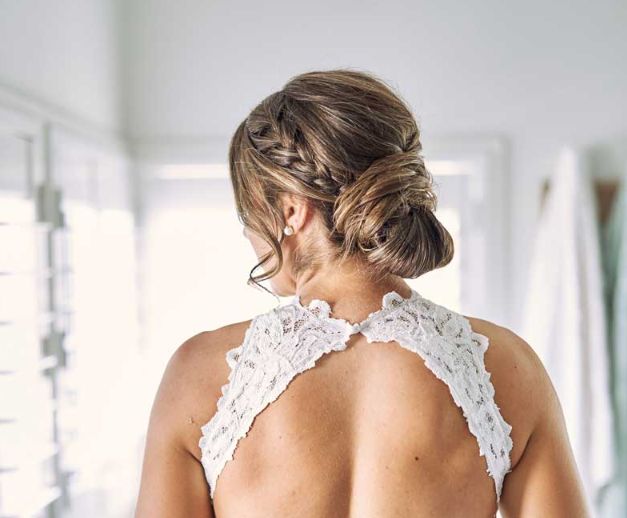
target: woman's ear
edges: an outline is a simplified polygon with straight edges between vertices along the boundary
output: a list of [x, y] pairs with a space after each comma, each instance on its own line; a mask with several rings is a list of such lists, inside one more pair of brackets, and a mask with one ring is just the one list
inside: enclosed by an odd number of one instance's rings
[[281, 193], [280, 196], [284, 219], [287, 225], [290, 225], [294, 230], [296, 232], [302, 229], [312, 217], [313, 212], [307, 198], [289, 193]]

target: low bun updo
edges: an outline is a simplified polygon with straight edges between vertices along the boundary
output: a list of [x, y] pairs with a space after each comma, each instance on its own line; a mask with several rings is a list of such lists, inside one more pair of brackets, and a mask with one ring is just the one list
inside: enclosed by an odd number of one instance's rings
[[[432, 177], [425, 167], [417, 122], [405, 102], [382, 81], [371, 74], [347, 69], [306, 72], [292, 78], [281, 90], [265, 98], [238, 127], [231, 141], [229, 152], [229, 170], [240, 220], [269, 244], [271, 250], [251, 272], [249, 281], [255, 283], [274, 276], [283, 266], [281, 245], [284, 222], [278, 195], [284, 192], [297, 194], [308, 200], [317, 210], [327, 232], [328, 250], [303, 250], [296, 264], [301, 270], [321, 255], [341, 260], [357, 255], [364, 259], [375, 277], [391, 274], [409, 279], [446, 265], [453, 259], [454, 247], [450, 234], [435, 216], [437, 201]], [[253, 277], [252, 272], [270, 260], [274, 255], [278, 260], [274, 267], [260, 276]]]

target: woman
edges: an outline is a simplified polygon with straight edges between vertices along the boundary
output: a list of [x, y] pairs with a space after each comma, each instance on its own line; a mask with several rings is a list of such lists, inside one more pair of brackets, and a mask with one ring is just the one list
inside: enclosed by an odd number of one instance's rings
[[504, 517], [588, 517], [558, 398], [543, 366], [531, 347], [512, 331], [487, 321], [462, 315], [423, 297], [404, 281], [449, 264], [454, 254], [452, 238], [434, 215], [436, 204], [431, 175], [424, 166], [417, 124], [407, 104], [380, 79], [351, 69], [303, 73], [261, 102], [237, 128], [229, 150], [230, 173], [239, 217], [258, 258], [265, 273], [248, 281], [269, 280], [275, 294], [292, 297], [289, 302], [251, 319], [195, 335], [178, 347], [167, 366], [151, 412], [136, 518], [349, 517], [494, 516], [498, 508]]

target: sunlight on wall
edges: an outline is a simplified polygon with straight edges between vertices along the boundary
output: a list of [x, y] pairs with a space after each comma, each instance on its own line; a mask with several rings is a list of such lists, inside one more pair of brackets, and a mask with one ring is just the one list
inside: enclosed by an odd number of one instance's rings
[[[457, 311], [461, 309], [461, 262], [462, 260], [461, 248], [456, 250], [452, 260], [447, 266], [430, 272], [417, 279], [411, 279], [406, 282], [413, 287], [424, 297]], [[436, 213], [439, 220], [447, 229], [451, 235], [456, 245], [461, 241], [462, 237], [460, 231], [460, 220], [459, 211], [452, 207], [439, 208]]]
[[64, 444], [64, 467], [74, 472], [71, 489], [75, 497], [74, 508], [85, 494], [116, 490], [117, 503], [109, 497], [107, 501], [112, 516], [116, 516], [113, 509], [135, 498], [136, 471], [129, 467], [137, 464], [137, 438], [142, 433], [146, 411], [144, 386], [138, 380], [144, 368], [136, 347], [139, 338], [136, 317], [137, 302], [134, 289], [134, 224], [131, 212], [113, 209], [99, 210], [77, 201], [67, 200], [64, 207], [68, 230], [57, 234], [57, 250], [65, 255], [62, 263], [72, 268], [71, 275], [63, 280], [72, 284], [67, 286], [68, 336], [66, 341], [68, 368], [62, 371], [59, 390], [63, 395], [59, 413]]

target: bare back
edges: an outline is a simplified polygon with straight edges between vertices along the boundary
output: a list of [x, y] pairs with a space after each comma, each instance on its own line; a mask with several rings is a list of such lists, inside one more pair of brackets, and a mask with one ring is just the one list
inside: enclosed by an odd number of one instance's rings
[[[211, 515], [220, 518], [270, 516], [328, 517], [435, 516], [494, 516], [497, 509], [494, 482], [486, 469], [486, 456], [481, 456], [477, 439], [470, 431], [464, 412], [455, 402], [449, 387], [428, 368], [422, 358], [395, 341], [371, 342], [359, 331], [348, 338], [345, 348], [324, 354], [310, 367], [292, 378], [276, 398], [257, 413], [221, 471], [212, 499]], [[473, 330], [489, 338], [490, 346], [485, 353], [485, 364], [495, 391], [494, 401], [511, 429], [513, 447], [509, 453], [512, 471], [505, 478], [500, 506], [502, 516], [523, 516], [523, 503], [530, 500], [516, 479], [526, 449], [543, 412], [540, 364], [530, 347], [510, 331], [483, 320], [468, 318]], [[194, 370], [210, 372], [189, 402], [193, 425], [185, 427], [183, 441], [188, 452], [196, 459], [197, 481], [203, 478], [198, 425], [209, 422], [216, 414], [216, 407], [233, 369], [224, 359], [234, 346], [243, 342], [251, 320], [206, 333], [204, 350], [195, 352]], [[571, 486], [572, 516], [587, 516], [582, 509], [575, 481]], [[576, 476], [566, 458], [563, 469], [570, 469], [570, 479]]]
[[486, 464], [460, 410], [453, 401], [446, 385], [436, 378], [416, 355], [401, 348], [396, 342], [378, 343], [374, 347], [360, 334], [351, 338], [348, 348], [322, 357], [316, 367], [299, 375], [282, 394], [257, 417], [247, 437], [240, 442], [233, 460], [225, 466], [213, 502], [218, 517], [266, 516], [336, 517], [425, 516], [493, 516], [496, 510], [494, 485], [486, 471]]

